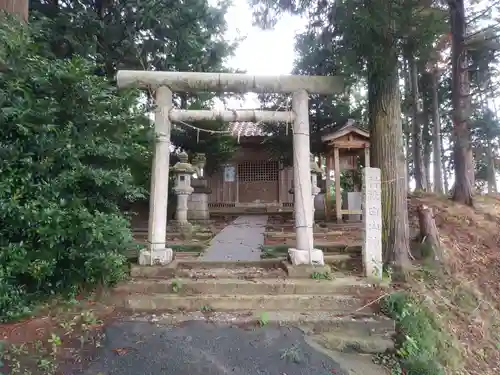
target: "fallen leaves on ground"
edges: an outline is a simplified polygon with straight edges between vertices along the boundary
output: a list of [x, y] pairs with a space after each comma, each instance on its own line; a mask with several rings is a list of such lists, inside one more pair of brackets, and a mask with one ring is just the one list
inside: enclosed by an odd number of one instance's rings
[[419, 197], [413, 197], [409, 200], [410, 220], [414, 229], [418, 230], [418, 219], [415, 211], [420, 204], [426, 204], [433, 209], [444, 253], [444, 266], [436, 280], [416, 280], [415, 290], [424, 295], [430, 306], [439, 317], [441, 321], [457, 340], [465, 362], [464, 374], [477, 375], [499, 374], [500, 367], [500, 289], [500, 196], [476, 196], [474, 208], [457, 204], [444, 197], [437, 197], [433, 195], [424, 195]]

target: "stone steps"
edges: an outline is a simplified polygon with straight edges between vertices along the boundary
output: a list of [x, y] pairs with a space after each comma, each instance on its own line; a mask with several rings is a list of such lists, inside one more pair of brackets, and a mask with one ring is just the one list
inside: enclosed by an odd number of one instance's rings
[[[310, 337], [328, 348], [344, 351], [354, 351], [363, 353], [384, 352], [393, 346], [391, 338], [395, 334], [394, 321], [376, 314], [376, 302], [382, 291], [373, 281], [361, 276], [351, 276], [341, 272], [331, 272], [330, 266], [293, 266], [282, 259], [267, 259], [253, 262], [175, 261], [165, 266], [132, 266], [132, 281], [116, 286], [114, 297], [116, 305], [135, 313], [139, 318], [150, 319], [171, 324], [192, 320], [203, 320], [220, 324], [254, 327], [258, 325], [274, 324], [298, 326]], [[333, 264], [349, 261], [351, 254], [335, 254], [329, 257]], [[328, 271], [329, 279], [314, 279], [324, 277]]]
[[116, 286], [115, 291], [122, 293], [174, 294], [183, 295], [215, 294], [220, 295], [290, 295], [308, 295], [349, 294], [353, 295], [372, 290], [373, 285], [364, 278], [348, 276], [328, 280], [294, 279], [277, 278], [248, 280], [231, 278], [223, 279], [189, 279], [184, 278], [170, 279], [138, 279]]
[[297, 326], [306, 333], [318, 335], [330, 333], [343, 334], [350, 332], [353, 337], [372, 336], [390, 338], [395, 332], [395, 326], [394, 321], [386, 317], [373, 314], [351, 314], [339, 315], [329, 311], [318, 310], [314, 311], [289, 311], [283, 310], [269, 311], [240, 310], [228, 312], [215, 311], [211, 312], [191, 311], [167, 313], [160, 313], [141, 315], [131, 319], [136, 320], [142, 320], [154, 323], [174, 325], [189, 321], [205, 321], [225, 325], [231, 325], [243, 327], [251, 327], [265, 325], [288, 325]]
[[318, 343], [323, 347], [330, 350], [340, 352], [369, 354], [386, 353], [386, 352], [394, 349], [395, 345], [394, 341], [390, 337], [379, 335], [371, 335], [362, 333], [356, 330], [343, 329], [338, 331], [312, 335], [311, 339]]
[[[138, 278], [166, 278], [168, 279], [176, 277], [183, 278], [230, 278], [253, 279], [284, 277], [290, 276], [297, 278], [300, 273], [295, 272], [290, 268], [285, 256], [276, 258], [264, 259], [259, 261], [251, 262], [244, 262], [240, 263], [231, 261], [228, 262], [191, 260], [176, 258], [176, 266], [149, 266], [131, 265], [131, 276]], [[325, 263], [331, 267], [325, 269], [341, 271], [361, 270], [361, 260], [359, 255], [355, 254], [332, 253], [324, 256]], [[304, 274], [302, 277], [310, 278], [310, 274]], [[345, 274], [341, 273], [337, 276], [345, 276]]]
[[[182, 261], [177, 267], [159, 266], [143, 266], [133, 265], [131, 268], [131, 276], [135, 278], [142, 278], [153, 279], [157, 278], [170, 279], [177, 277], [180, 278], [203, 279], [228, 278], [237, 279], [259, 279], [266, 278], [286, 277], [287, 274], [280, 264], [282, 260], [272, 260], [272, 262], [263, 262], [262, 265], [257, 264], [253, 265], [249, 263], [248, 267], [240, 266], [225, 266], [223, 262], [186, 262]], [[265, 263], [269, 263], [268, 267]]]
[[145, 311], [207, 311], [226, 311], [249, 310], [274, 311], [282, 310], [289, 311], [300, 311], [327, 310], [337, 314], [366, 313], [373, 312], [369, 306], [365, 307], [365, 302], [362, 298], [345, 295], [262, 295], [258, 294], [250, 295], [221, 295], [217, 294], [186, 296], [156, 293], [154, 294], [131, 294], [122, 298], [122, 307], [136, 312]]

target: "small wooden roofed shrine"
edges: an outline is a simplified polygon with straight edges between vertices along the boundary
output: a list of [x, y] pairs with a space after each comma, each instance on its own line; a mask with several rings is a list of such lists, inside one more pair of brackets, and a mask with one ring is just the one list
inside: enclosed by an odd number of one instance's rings
[[342, 222], [343, 215], [361, 215], [361, 210], [343, 210], [341, 206], [341, 193], [340, 174], [342, 170], [354, 170], [358, 168], [358, 156], [364, 161], [364, 166], [370, 166], [370, 137], [368, 129], [367, 129], [350, 118], [345, 124], [334, 126], [325, 130], [320, 140], [325, 144], [326, 172], [325, 213], [327, 221], [329, 220], [332, 212], [331, 181], [331, 171], [333, 167], [335, 178], [335, 215], [338, 222]]

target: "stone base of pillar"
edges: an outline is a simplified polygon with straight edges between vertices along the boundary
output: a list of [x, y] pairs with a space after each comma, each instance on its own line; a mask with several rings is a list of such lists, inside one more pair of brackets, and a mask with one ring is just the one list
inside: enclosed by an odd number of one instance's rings
[[319, 249], [313, 249], [311, 252], [312, 263], [309, 257], [309, 250], [301, 250], [293, 248], [290, 248], [288, 251], [289, 258], [292, 265], [311, 265], [309, 264], [321, 266], [325, 265], [323, 251]]
[[159, 265], [164, 265], [168, 264], [173, 261], [173, 250], [170, 248], [165, 248], [161, 249], [153, 249], [155, 250], [143, 249], [141, 250], [139, 256], [139, 264], [144, 266]]

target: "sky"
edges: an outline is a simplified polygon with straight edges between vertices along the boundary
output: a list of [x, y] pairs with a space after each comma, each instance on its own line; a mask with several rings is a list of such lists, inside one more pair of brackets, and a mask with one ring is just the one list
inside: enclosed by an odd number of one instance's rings
[[[292, 69], [295, 56], [294, 49], [295, 35], [305, 27], [307, 21], [299, 17], [288, 15], [283, 15], [273, 30], [264, 31], [256, 26], [252, 26], [252, 11], [247, 0], [233, 0], [233, 5], [225, 17], [228, 24], [228, 30], [226, 36], [231, 39], [240, 36], [246, 37], [236, 50], [235, 56], [231, 58], [228, 65], [232, 68], [244, 70], [249, 74], [260, 75], [272, 75], [289, 74]], [[248, 94], [245, 101], [231, 100], [228, 105], [229, 109], [240, 108], [259, 108], [260, 104], [255, 94]], [[209, 2], [215, 3], [215, 0]]]

